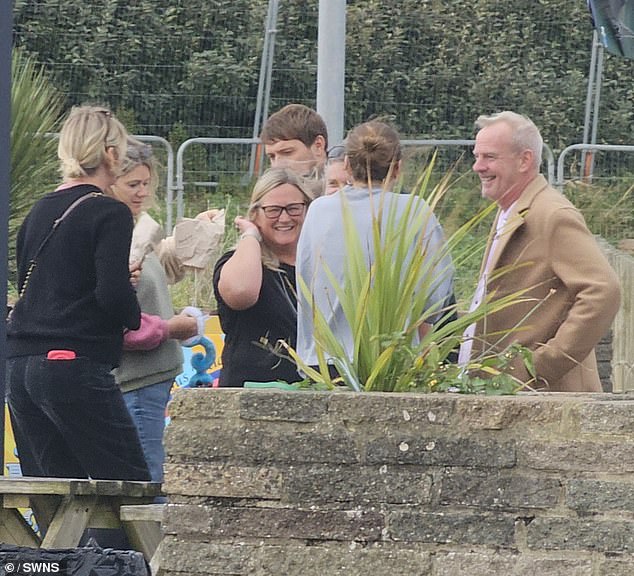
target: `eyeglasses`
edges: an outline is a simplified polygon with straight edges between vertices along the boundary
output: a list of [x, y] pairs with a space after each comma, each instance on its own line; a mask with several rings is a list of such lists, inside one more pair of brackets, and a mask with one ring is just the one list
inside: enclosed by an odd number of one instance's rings
[[345, 149], [344, 145], [336, 145], [329, 149], [327, 153], [327, 160], [343, 160], [345, 153]]
[[284, 210], [291, 217], [297, 217], [302, 215], [305, 211], [306, 203], [302, 202], [297, 203], [292, 203], [285, 206], [272, 205], [262, 206], [255, 206], [264, 212], [265, 217], [269, 219], [275, 219], [280, 217]]

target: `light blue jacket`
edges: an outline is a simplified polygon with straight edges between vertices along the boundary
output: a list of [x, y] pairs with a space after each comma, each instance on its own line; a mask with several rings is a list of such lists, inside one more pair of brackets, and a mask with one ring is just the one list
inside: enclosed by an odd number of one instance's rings
[[[396, 218], [402, 219], [411, 195], [386, 192], [379, 189], [356, 188], [348, 186], [335, 194], [318, 198], [310, 206], [301, 232], [297, 250], [296, 269], [298, 284], [298, 317], [297, 348], [298, 356], [309, 365], [317, 365], [317, 359], [313, 334], [312, 307], [300, 291], [299, 283], [300, 277], [311, 290], [315, 305], [325, 317], [331, 330], [335, 333], [350, 357], [354, 350], [351, 331], [334, 289], [324, 271], [324, 263], [335, 276], [339, 285], [343, 284], [344, 273], [347, 263], [341, 193], [345, 195], [369, 265], [373, 262], [372, 218], [375, 211], [382, 205], [384, 215], [389, 213], [391, 206], [395, 203]], [[424, 245], [429, 258], [437, 258], [443, 250], [446, 254], [433, 263], [436, 278], [428, 302], [428, 310], [434, 305], [439, 310], [453, 293], [453, 269], [450, 256], [446, 252], [444, 236], [441, 226], [427, 204], [420, 200], [417, 209], [426, 212], [422, 221], [426, 223]], [[430, 316], [431, 323], [437, 321], [442, 313]]]

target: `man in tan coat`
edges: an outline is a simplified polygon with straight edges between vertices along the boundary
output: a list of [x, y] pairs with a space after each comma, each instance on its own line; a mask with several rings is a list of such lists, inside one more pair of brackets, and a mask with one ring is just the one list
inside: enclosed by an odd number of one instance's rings
[[480, 116], [476, 122], [477, 129], [473, 170], [480, 176], [482, 195], [498, 204], [498, 213], [490, 235], [472, 308], [488, 297], [494, 300], [526, 288], [520, 301], [498, 312], [492, 313], [466, 331], [460, 354], [460, 362], [503, 350], [514, 341], [532, 350], [538, 381], [533, 381], [519, 358], [512, 366], [511, 373], [533, 389], [551, 391], [601, 391], [594, 348], [608, 330], [620, 305], [620, 290], [617, 277], [604, 256], [579, 211], [561, 194], [550, 186], [539, 172], [543, 142], [539, 131], [532, 121], [516, 113], [506, 111], [490, 116]]

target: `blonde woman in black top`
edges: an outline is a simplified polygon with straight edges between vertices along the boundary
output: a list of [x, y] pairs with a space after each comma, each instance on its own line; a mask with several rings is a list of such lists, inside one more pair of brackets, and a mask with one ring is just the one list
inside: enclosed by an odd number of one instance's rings
[[255, 184], [247, 217], [236, 217], [235, 224], [241, 234], [236, 248], [219, 258], [214, 271], [214, 287], [221, 325], [225, 334], [220, 385], [238, 387], [246, 381], [264, 382], [278, 380], [293, 382], [300, 380], [294, 364], [266, 349], [267, 344], [274, 345], [281, 338], [294, 347], [296, 336], [296, 313], [295, 258], [298, 239], [312, 195], [302, 178], [288, 168], [272, 168], [265, 172]]
[[[63, 184], [37, 201], [24, 221], [17, 238], [18, 279], [22, 292], [8, 323], [7, 398], [23, 475], [134, 480], [149, 480], [149, 474], [135, 428], [111, 372], [121, 357], [123, 328], [138, 329], [140, 321], [140, 310], [129, 276], [128, 259], [133, 223], [129, 209], [123, 203], [102, 194], [114, 183], [119, 162], [126, 152], [127, 131], [106, 107], [82, 106], [72, 109], [62, 128], [58, 148]], [[53, 224], [73, 205], [71, 209], [53, 231]]]

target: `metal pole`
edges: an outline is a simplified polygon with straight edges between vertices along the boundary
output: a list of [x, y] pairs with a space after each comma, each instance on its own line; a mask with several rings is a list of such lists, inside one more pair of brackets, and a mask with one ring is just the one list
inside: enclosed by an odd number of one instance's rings
[[[7, 302], [8, 267], [8, 231], [10, 184], [10, 169], [11, 81], [13, 2], [0, 2], [0, 86], [6, 86], [0, 92], [0, 216], [0, 270], [0, 301]], [[4, 424], [6, 385], [6, 322], [0, 322], [0, 396], [2, 400], [2, 414], [0, 418], [0, 470], [4, 471], [4, 445], [5, 429]]]
[[[252, 137], [257, 140], [264, 121], [268, 114], [268, 103], [270, 96], [271, 75], [276, 29], [278, 10], [278, 0], [269, 0], [265, 29], [258, 88], [253, 130]], [[251, 154], [249, 168], [249, 177], [252, 177], [255, 170], [258, 148], [255, 143], [251, 149]], [[266, 104], [263, 103], [266, 98]]]
[[[594, 96], [594, 104], [592, 118], [592, 126], [590, 144], [596, 144], [596, 140], [599, 118], [600, 97], [601, 91], [603, 65], [604, 53], [604, 49], [603, 45], [599, 43], [597, 49], [597, 59]], [[587, 167], [585, 167], [585, 175], [590, 183], [593, 176], [595, 160], [595, 153], [590, 151], [589, 158], [589, 162], [586, 158]]]
[[[275, 0], [274, 18], [270, 32], [271, 32], [271, 38], [266, 70], [264, 93], [264, 98], [262, 114], [261, 125], [263, 125], [269, 114], [270, 98], [271, 94], [272, 72], [274, 57], [275, 36], [277, 32], [276, 28], [278, 8], [278, 2]], [[260, 153], [259, 176], [263, 170], [263, 162], [264, 154], [262, 149], [260, 149]]]
[[329, 146], [335, 145], [341, 142], [344, 136], [344, 104], [345, 68], [346, 12], [346, 0], [319, 0], [318, 53], [317, 80], [317, 111], [322, 117], [326, 123], [329, 135]]
[[584, 144], [588, 143], [588, 139], [590, 130], [592, 107], [592, 102], [594, 91], [595, 74], [596, 70], [596, 64], [598, 41], [598, 35], [596, 30], [594, 30], [593, 35], [590, 66], [588, 76], [588, 83], [586, 100], [583, 139]]
[[595, 145], [596, 140], [598, 125], [602, 78], [604, 54], [604, 48], [602, 44], [599, 43], [597, 55], [597, 68], [595, 82], [594, 108], [593, 113], [592, 131], [590, 143]]
[[[585, 114], [583, 141], [584, 144], [595, 144], [598, 126], [604, 53], [604, 46], [599, 40], [598, 33], [596, 28], [593, 33], [592, 50], [587, 92]], [[583, 149], [581, 163], [582, 177], [591, 180], [593, 175], [595, 151]]]

